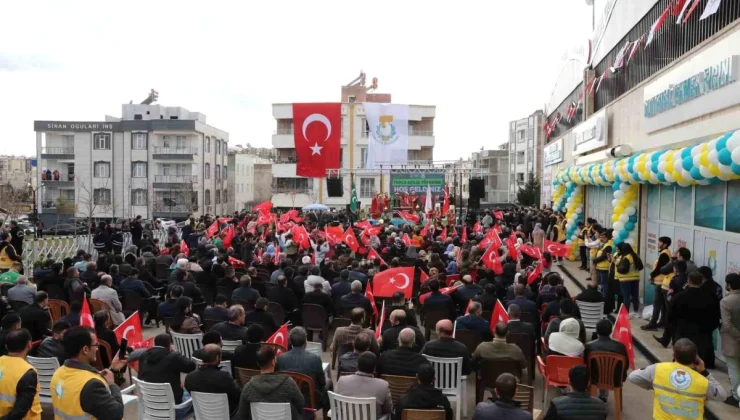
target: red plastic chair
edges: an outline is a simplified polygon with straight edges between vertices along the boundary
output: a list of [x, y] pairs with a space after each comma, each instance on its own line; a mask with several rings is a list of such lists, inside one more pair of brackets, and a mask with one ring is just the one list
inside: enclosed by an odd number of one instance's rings
[[578, 357], [558, 356], [551, 355], [546, 357], [546, 364], [539, 355], [537, 359], [538, 370], [544, 379], [543, 406], [546, 401], [547, 391], [550, 386], [567, 387], [569, 383], [569, 372], [572, 367], [585, 364], [583, 359]]

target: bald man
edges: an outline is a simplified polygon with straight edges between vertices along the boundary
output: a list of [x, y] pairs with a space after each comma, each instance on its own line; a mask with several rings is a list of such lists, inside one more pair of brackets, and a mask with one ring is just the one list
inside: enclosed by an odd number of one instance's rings
[[220, 369], [221, 355], [221, 347], [217, 344], [207, 344], [201, 353], [203, 358], [202, 363], [198, 369], [187, 374], [184, 384], [185, 389], [189, 392], [200, 392], [222, 394], [226, 394], [228, 398], [230, 414], [234, 415], [238, 408], [241, 391], [236, 385], [229, 372]]
[[471, 301], [468, 306], [468, 315], [461, 316], [456, 319], [457, 330], [471, 330], [479, 333], [483, 341], [489, 341], [493, 338], [490, 329], [490, 325], [489, 321], [482, 318], [482, 307], [480, 303], [475, 301]]
[[423, 333], [416, 327], [408, 325], [406, 318], [406, 312], [400, 309], [392, 311], [389, 320], [390, 327], [383, 332], [380, 341], [380, 348], [381, 352], [395, 349], [398, 345], [399, 336], [401, 331], [406, 328], [411, 329], [415, 334], [415, 344], [413, 347], [417, 352], [424, 346], [425, 342]]
[[423, 354], [435, 357], [450, 358], [462, 357], [463, 361], [462, 371], [464, 376], [471, 373], [470, 352], [464, 344], [458, 341], [453, 338], [453, 323], [449, 320], [444, 319], [437, 322], [435, 331], [438, 338], [430, 341], [425, 344], [421, 352]]
[[398, 348], [381, 353], [379, 361], [376, 370], [380, 374], [403, 376], [414, 376], [422, 364], [428, 363], [424, 356], [414, 350], [415, 338], [415, 331], [410, 327], [405, 327], [400, 332], [398, 336]]

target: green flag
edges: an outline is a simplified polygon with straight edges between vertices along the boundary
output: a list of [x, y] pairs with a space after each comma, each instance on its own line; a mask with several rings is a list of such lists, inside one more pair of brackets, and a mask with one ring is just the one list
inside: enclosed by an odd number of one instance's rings
[[357, 194], [355, 185], [353, 182], [351, 192], [351, 196], [350, 209], [352, 213], [357, 213], [358, 208], [357, 203]]

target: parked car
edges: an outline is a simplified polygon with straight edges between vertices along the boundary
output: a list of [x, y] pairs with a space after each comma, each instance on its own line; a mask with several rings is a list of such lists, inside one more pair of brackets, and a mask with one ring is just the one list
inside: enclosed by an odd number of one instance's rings
[[88, 228], [86, 225], [82, 225], [69, 223], [58, 223], [44, 228], [44, 233], [51, 235], [83, 235], [88, 234]]
[[161, 218], [157, 220], [159, 220], [162, 227], [162, 228], [167, 229], [172, 226], [176, 226], [176, 222], [174, 220], [165, 218]]

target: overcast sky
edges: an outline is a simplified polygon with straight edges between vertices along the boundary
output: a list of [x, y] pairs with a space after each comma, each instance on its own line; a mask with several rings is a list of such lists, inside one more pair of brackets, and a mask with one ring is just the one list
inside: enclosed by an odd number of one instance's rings
[[[3, 131], [0, 154], [35, 155], [33, 120], [101, 121], [106, 114], [120, 117], [122, 103], [143, 101], [151, 87], [160, 91], [159, 103], [205, 113], [209, 124], [230, 133], [230, 145], [242, 144], [269, 147], [276, 123], [271, 114], [271, 103], [339, 101], [341, 85], [348, 83], [364, 69], [369, 79], [379, 78], [379, 92], [392, 93], [394, 102], [437, 106], [435, 160], [448, 160], [468, 156], [480, 147], [493, 148], [507, 140], [509, 122], [541, 109], [550, 96], [565, 50], [590, 36], [591, 10], [584, 0], [450, 1], [423, 0], [327, 1], [132, 1], [40, 1], [2, 2], [0, 12], [5, 18], [0, 26], [0, 119]], [[601, 15], [602, 0], [597, 2], [597, 16]]]

